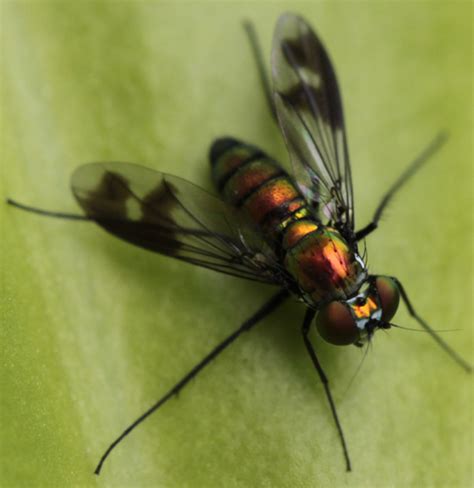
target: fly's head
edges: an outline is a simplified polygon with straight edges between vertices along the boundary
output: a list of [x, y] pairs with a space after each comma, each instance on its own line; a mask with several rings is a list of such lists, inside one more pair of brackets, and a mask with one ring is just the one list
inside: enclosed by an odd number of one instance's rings
[[390, 329], [390, 320], [395, 314], [399, 305], [400, 293], [394, 280], [384, 276], [371, 276], [358, 291], [356, 295], [345, 300], [337, 300], [331, 301], [321, 306], [316, 317], [316, 326], [320, 334], [327, 342], [337, 345], [346, 345], [353, 344], [360, 347], [371, 339], [376, 329]]

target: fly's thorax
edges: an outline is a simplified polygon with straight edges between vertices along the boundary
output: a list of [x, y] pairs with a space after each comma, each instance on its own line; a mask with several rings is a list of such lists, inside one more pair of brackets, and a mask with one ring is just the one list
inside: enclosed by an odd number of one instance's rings
[[359, 255], [352, 250], [337, 230], [322, 225], [310, 220], [301, 220], [287, 228], [283, 242], [285, 250], [285, 266], [289, 272], [295, 279], [307, 301], [315, 305], [329, 300], [346, 299], [355, 294], [368, 275], [365, 266]]
[[272, 159], [254, 146], [242, 143], [229, 138], [216, 140], [211, 150], [211, 158], [213, 177], [219, 191], [227, 202], [239, 209], [258, 227], [270, 242], [276, 243], [288, 224], [309, 214], [305, 201], [287, 173]]

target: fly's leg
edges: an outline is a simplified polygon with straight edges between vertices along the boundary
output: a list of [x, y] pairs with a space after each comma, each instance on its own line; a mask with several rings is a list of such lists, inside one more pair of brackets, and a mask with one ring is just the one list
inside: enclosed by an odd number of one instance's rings
[[37, 214], [48, 217], [70, 220], [88, 221], [92, 220], [91, 218], [83, 215], [69, 213], [50, 211], [39, 208], [26, 205], [9, 198], [5, 199], [7, 204], [24, 211]]
[[183, 387], [224, 350], [231, 344], [244, 332], [249, 330], [283, 303], [289, 295], [288, 290], [280, 290], [252, 316], [247, 320], [236, 330], [225, 339], [218, 345], [196, 365], [158, 401], [126, 428], [118, 438], [112, 442], [102, 456], [95, 470], [95, 474], [99, 475], [104, 462], [113, 450], [125, 437], [148, 417], [163, 405], [171, 398], [179, 393]]
[[396, 277], [389, 277], [396, 283], [403, 301], [411, 317], [412, 317], [425, 329], [444, 351], [460, 366], [468, 373], [472, 373], [472, 366], [466, 361], [455, 351], [433, 330], [429, 324], [424, 321], [416, 312], [401, 282]]
[[346, 470], [351, 472], [351, 464], [347, 446], [342, 429], [331, 393], [328, 380], [318, 360], [314, 349], [309, 338], [309, 332], [311, 324], [316, 312], [309, 308], [306, 312], [303, 323], [302, 330], [303, 339], [308, 352], [315, 368], [325, 389], [326, 396], [328, 400], [332, 414], [334, 420], [337, 428], [343, 451], [346, 464]]
[[444, 133], [439, 133], [433, 140], [410, 164], [407, 168], [401, 175], [392, 185], [382, 198], [375, 212], [371, 222], [368, 225], [356, 232], [355, 237], [356, 241], [359, 241], [368, 235], [376, 229], [383, 213], [385, 209], [396, 193], [421, 167], [434, 154], [443, 146], [447, 139], [447, 135]]
[[250, 20], [246, 20], [242, 23], [248, 37], [255, 60], [261, 84], [271, 113], [275, 121], [277, 120], [270, 84], [265, 66], [264, 59], [254, 24]]

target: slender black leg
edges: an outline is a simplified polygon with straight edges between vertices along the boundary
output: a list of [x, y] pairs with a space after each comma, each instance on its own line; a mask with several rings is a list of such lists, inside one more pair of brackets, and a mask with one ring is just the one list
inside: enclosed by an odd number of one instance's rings
[[254, 25], [251, 21], [246, 20], [242, 23], [247, 34], [255, 60], [261, 84], [263, 88], [268, 105], [274, 119], [277, 120], [276, 113], [273, 101], [272, 93], [262, 53], [262, 51]]
[[401, 295], [402, 299], [404, 302], [410, 315], [425, 329], [444, 351], [468, 373], [472, 373], [473, 367], [466, 361], [443, 340], [416, 312], [408, 297], [408, 296], [401, 282], [396, 277], [391, 277], [396, 283]]
[[433, 140], [418, 156], [417, 158], [412, 161], [408, 167], [396, 181], [392, 185], [382, 198], [375, 212], [371, 222], [368, 225], [356, 232], [355, 237], [358, 242], [376, 229], [383, 213], [383, 212], [396, 193], [421, 167], [425, 162], [443, 146], [447, 139], [447, 135], [444, 133], [439, 133]]
[[330, 407], [338, 431], [346, 463], [346, 470], [351, 472], [351, 465], [348, 450], [341, 425], [339, 420], [334, 402], [331, 393], [328, 380], [318, 360], [314, 349], [309, 338], [309, 334], [310, 326], [316, 312], [310, 308], [306, 312], [302, 328], [302, 332], [305, 345], [315, 368], [318, 373], [325, 390], [325, 391]]
[[32, 213], [38, 214], [44, 216], [63, 219], [71, 220], [75, 220], [88, 221], [93, 219], [83, 215], [59, 212], [50, 211], [34, 207], [29, 206], [18, 202], [7, 197], [6, 202], [7, 204], [19, 209]]
[[133, 430], [148, 417], [157, 410], [171, 398], [179, 393], [181, 389], [207, 365], [240, 336], [244, 332], [249, 330], [274, 310], [287, 299], [290, 293], [286, 290], [280, 290], [250, 318], [218, 345], [196, 365], [176, 384], [161, 398], [157, 402], [125, 429], [121, 435], [115, 440], [109, 446], [102, 456], [95, 470], [95, 474], [99, 475], [104, 462], [114, 448]]

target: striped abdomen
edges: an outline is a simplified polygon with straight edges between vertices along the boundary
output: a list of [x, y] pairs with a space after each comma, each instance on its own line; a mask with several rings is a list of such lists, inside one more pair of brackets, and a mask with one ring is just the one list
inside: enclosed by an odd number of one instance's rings
[[278, 164], [264, 153], [253, 146], [245, 144], [229, 138], [224, 138], [216, 141], [213, 145], [211, 151], [211, 159], [213, 178], [218, 190], [227, 202], [240, 209], [260, 228], [267, 239], [278, 251], [288, 225], [295, 221], [302, 219], [310, 215], [304, 199], [285, 171]]
[[212, 145], [210, 156], [214, 181], [220, 193], [227, 202], [245, 212], [249, 218], [260, 228], [267, 241], [280, 257], [284, 266], [295, 279], [307, 299], [315, 304], [332, 299], [345, 298], [353, 294], [358, 288], [365, 275], [364, 264], [355, 255], [337, 230], [322, 225], [309, 209], [303, 197], [287, 173], [273, 160], [264, 153], [253, 146], [242, 143], [230, 138], [221, 138]]

